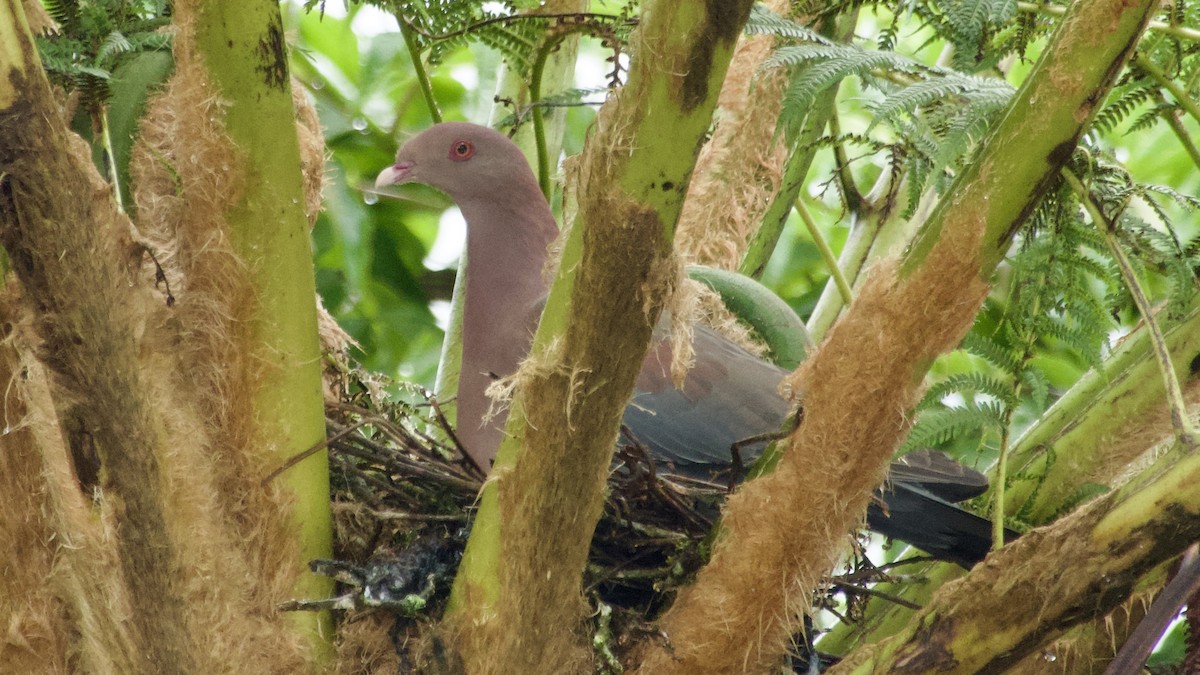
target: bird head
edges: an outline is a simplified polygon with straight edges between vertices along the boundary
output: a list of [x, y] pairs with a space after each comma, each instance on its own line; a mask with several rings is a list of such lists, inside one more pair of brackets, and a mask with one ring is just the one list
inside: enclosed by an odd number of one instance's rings
[[400, 148], [393, 165], [382, 170], [376, 180], [376, 187], [380, 188], [407, 183], [421, 183], [442, 191], [461, 206], [473, 200], [492, 199], [516, 181], [535, 181], [521, 150], [504, 135], [486, 127], [462, 122], [446, 122], [434, 126], [413, 137]]

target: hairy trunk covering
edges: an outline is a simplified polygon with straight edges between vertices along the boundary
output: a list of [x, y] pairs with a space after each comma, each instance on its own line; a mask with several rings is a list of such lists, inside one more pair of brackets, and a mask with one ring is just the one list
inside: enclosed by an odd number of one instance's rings
[[[224, 216], [243, 176], [220, 122], [225, 112], [190, 50], [186, 26], [177, 25], [176, 73], [165, 94], [150, 102], [131, 164], [140, 233], [118, 212], [83, 143], [66, 131], [28, 39], [8, 41], [5, 33], [14, 5], [0, 3], [0, 65], [4, 78], [0, 90], [0, 236], [21, 282], [20, 296], [11, 288], [4, 300], [0, 369], [9, 374], [5, 412], [18, 433], [4, 439], [2, 464], [22, 467], [6, 475], [2, 529], [29, 546], [4, 547], [0, 566], [24, 570], [30, 580], [14, 590], [13, 639], [0, 644], [0, 661], [9, 665], [31, 648], [36, 662], [91, 672], [223, 672], [232, 667], [251, 672], [297, 673], [311, 663], [309, 650], [274, 607], [288, 596], [302, 567], [287, 522], [287, 494], [260, 481], [277, 462], [256, 452], [273, 440], [256, 436], [254, 411], [246, 403], [260, 384], [264, 363], [259, 346], [245, 329], [255, 311], [256, 293], [231, 245]], [[104, 467], [95, 494], [80, 492], [67, 454], [93, 446]], [[146, 243], [155, 251], [177, 301], [172, 307], [144, 253]], [[309, 189], [320, 185], [320, 145], [311, 151]], [[24, 60], [7, 62], [15, 45]]]

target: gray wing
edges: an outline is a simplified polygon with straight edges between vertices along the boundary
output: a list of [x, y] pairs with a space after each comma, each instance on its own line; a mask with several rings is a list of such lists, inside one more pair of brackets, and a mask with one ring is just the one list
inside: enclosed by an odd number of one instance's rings
[[[752, 355], [708, 328], [695, 327], [696, 362], [679, 390], [674, 387], [669, 374], [672, 352], [666, 338], [665, 322], [659, 322], [650, 352], [638, 377], [634, 396], [624, 415], [624, 424], [636, 439], [648, 446], [661, 471], [698, 479], [726, 483], [732, 462], [731, 445], [748, 438], [780, 430], [789, 408], [777, 390], [785, 371]], [[885, 536], [901, 539], [937, 557], [968, 567], [986, 555], [991, 543], [991, 523], [952, 504], [981, 494], [987, 487], [986, 477], [935, 450], [922, 450], [907, 454], [889, 467], [889, 478], [868, 509], [868, 525]], [[761, 444], [740, 449], [744, 471], [752, 465], [764, 448]], [[1006, 531], [1009, 539], [1017, 533]]]
[[[625, 412], [623, 421], [637, 440], [647, 445], [660, 463], [684, 475], [707, 479], [728, 468], [732, 462], [731, 447], [735, 442], [780, 430], [789, 406], [777, 391], [785, 371], [752, 355], [709, 328], [695, 326], [695, 365], [688, 373], [681, 389], [675, 389], [670, 376], [671, 350], [664, 321], [655, 329], [654, 342], [638, 378], [633, 398]], [[763, 450], [760, 444], [742, 450], [742, 463], [748, 468]]]
[[979, 472], [956, 462], [943, 453], [932, 450], [920, 450], [907, 453], [892, 463], [889, 469], [889, 479], [894, 482], [900, 482], [919, 486], [940, 498], [952, 502], [961, 502], [984, 493], [988, 487], [987, 477]]

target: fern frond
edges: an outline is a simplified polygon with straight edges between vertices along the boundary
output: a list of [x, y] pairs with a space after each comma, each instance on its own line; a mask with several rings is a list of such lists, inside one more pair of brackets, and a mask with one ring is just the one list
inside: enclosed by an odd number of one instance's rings
[[942, 400], [948, 395], [954, 393], [962, 394], [964, 399], [972, 400], [975, 394], [984, 394], [992, 397], [1006, 405], [1012, 405], [1012, 387], [1009, 383], [997, 378], [978, 372], [970, 372], [952, 375], [930, 387], [918, 405], [917, 410], [927, 409], [940, 405]]
[[829, 45], [833, 43], [818, 32], [794, 22], [775, 13], [761, 4], [756, 3], [752, 8], [750, 15], [744, 30], [746, 35], [773, 35], [779, 37], [820, 44]]
[[1009, 373], [1016, 373], [1020, 368], [1017, 354], [1012, 350], [987, 337], [971, 332], [964, 338], [961, 348], [970, 353], [983, 359], [999, 369]]
[[1156, 90], [1146, 87], [1144, 83], [1139, 81], [1131, 85], [1127, 85], [1126, 90], [1107, 102], [1093, 120], [1092, 129], [1096, 130], [1103, 134], [1107, 134], [1112, 132], [1137, 109], [1146, 104], [1159, 99]]
[[42, 4], [64, 33], [74, 33], [78, 28], [80, 16], [80, 4], [78, 0], [43, 0]]
[[888, 120], [901, 113], [913, 114], [918, 108], [958, 97], [949, 107], [958, 107], [965, 103], [980, 106], [974, 114], [999, 109], [1007, 104], [1016, 89], [1002, 79], [947, 72], [912, 84], [889, 96], [872, 110], [875, 115], [872, 126]]
[[111, 31], [103, 40], [97, 52], [98, 61], [102, 62], [106, 62], [118, 55], [132, 50], [133, 46], [123, 33], [119, 31]]
[[1200, 209], [1200, 198], [1180, 192], [1168, 186], [1146, 183], [1139, 183], [1136, 188], [1139, 195], [1148, 201], [1152, 201], [1151, 194], [1157, 194], [1167, 197], [1186, 210], [1190, 211]]
[[1039, 368], [1031, 367], [1022, 371], [1020, 380], [1023, 384], [1028, 392], [1031, 400], [1036, 409], [1043, 410], [1047, 407], [1049, 395], [1049, 383], [1044, 373]]
[[998, 433], [1002, 426], [1002, 417], [999, 408], [987, 405], [975, 407], [944, 407], [923, 412], [900, 448], [900, 454], [916, 449], [941, 446], [954, 440], [974, 434]]
[[983, 65], [990, 60], [995, 60], [1000, 55], [993, 53], [989, 56], [986, 44], [994, 30], [1010, 21], [1016, 15], [1017, 5], [1015, 0], [953, 0], [942, 5], [950, 30], [947, 36], [956, 46], [954, 57], [955, 67], [961, 70], [973, 70]]

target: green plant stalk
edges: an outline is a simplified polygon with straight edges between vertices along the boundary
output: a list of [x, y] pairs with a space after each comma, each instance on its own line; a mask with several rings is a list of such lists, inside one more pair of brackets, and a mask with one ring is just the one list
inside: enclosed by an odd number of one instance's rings
[[1161, 372], [1171, 412], [1171, 419], [1179, 440], [1188, 449], [1194, 448], [1197, 440], [1196, 431], [1190, 420], [1180, 384], [1172, 366], [1171, 355], [1165, 339], [1159, 327], [1151, 305], [1126, 254], [1114, 236], [1115, 223], [1106, 218], [1086, 188], [1070, 169], [1063, 168], [1063, 177], [1075, 192], [1095, 225], [1103, 234], [1124, 281], [1148, 329], [1153, 351]]
[[[498, 578], [487, 573], [499, 564], [499, 531], [497, 493], [493, 490], [484, 490], [480, 496], [480, 508], [473, 524], [472, 536], [474, 556], [463, 559], [450, 601], [451, 613], [459, 608], [463, 591], [460, 579], [481, 580], [475, 588], [483, 595], [482, 602], [492, 604], [499, 600]], [[439, 400], [449, 400], [456, 394], [461, 361], [462, 310], [464, 301], [467, 262], [465, 249], [455, 281], [449, 322], [439, 362], [435, 391]], [[548, 66], [543, 68], [542, 81], [556, 87], [566, 86], [573, 78], [578, 36], [573, 36], [565, 45], [550, 56]], [[512, 70], [506, 68], [497, 84], [496, 100], [520, 100], [526, 99], [525, 82]], [[556, 154], [560, 151], [566, 122], [566, 115], [554, 116], [554, 125], [543, 125], [543, 142]], [[530, 163], [537, 165], [537, 142], [525, 126], [512, 138]], [[502, 117], [503, 108], [497, 104], [492, 113], [492, 123]], [[578, 260], [578, 250], [572, 253], [564, 250], [564, 259]], [[570, 7], [554, 7], [548, 4], [545, 11], [570, 11]], [[575, 9], [586, 9], [585, 0], [578, 0]], [[451, 409], [445, 412], [454, 422]]]
[[118, 212], [125, 213], [118, 162], [113, 146], [112, 137], [108, 122], [108, 113], [106, 108], [102, 107], [100, 111], [101, 129], [103, 144], [109, 170], [109, 177], [114, 193], [114, 202]]
[[[461, 371], [462, 315], [465, 300], [466, 278], [466, 271], [468, 264], [466, 247], [464, 246], [459, 262], [451, 296], [449, 317], [442, 344], [434, 385], [435, 398], [442, 404], [451, 400], [456, 396], [459, 376]], [[454, 425], [456, 421], [456, 406], [443, 406], [443, 413], [450, 424]]]
[[412, 27], [398, 10], [395, 15], [403, 39], [417, 77], [419, 87], [432, 119], [436, 123], [440, 123], [443, 118], [434, 95], [430, 79], [421, 56], [421, 51], [416, 42], [416, 37]]
[[[833, 149], [835, 164], [835, 171], [838, 181], [847, 209], [853, 213], [859, 213], [863, 204], [863, 199], [854, 180], [850, 167], [851, 163], [847, 154], [843, 142], [834, 142]], [[829, 120], [829, 127], [830, 135], [835, 139], [841, 136], [839, 118], [835, 109]]]
[[[1032, 330], [1025, 335], [1022, 353], [1018, 362], [1017, 375], [1010, 401], [1005, 405], [997, 462], [989, 481], [993, 495], [992, 523], [993, 527], [993, 549], [999, 549], [1005, 545], [1005, 520], [1007, 513], [1005, 499], [1007, 493], [1008, 467], [1010, 454], [1012, 422], [1023, 392], [1023, 383], [1019, 375], [1025, 371], [1032, 356], [1036, 335]], [[1041, 295], [1035, 295], [1031, 315], [1040, 314]], [[1043, 267], [1040, 271], [1039, 287], [1045, 283], [1046, 271]]]
[[549, 58], [572, 33], [558, 32], [551, 36], [539, 48], [532, 68], [529, 89], [529, 103], [531, 107], [537, 162], [537, 169], [539, 185], [547, 201], [552, 203], [553, 195], [550, 154], [546, 137], [543, 106], [541, 105], [543, 76]]
[[[245, 191], [227, 212], [234, 247], [248, 267], [260, 301], [251, 327], [252, 338], [272, 359], [253, 399], [254, 438], [267, 444], [276, 462], [283, 462], [324, 440], [325, 433], [312, 254], [300, 180], [301, 171], [282, 21], [278, 5], [227, 0], [197, 3], [196, 45], [223, 100], [229, 102], [223, 126], [238, 149], [246, 177]], [[299, 545], [296, 569], [305, 569], [309, 560], [329, 557], [333, 548], [327, 453], [321, 450], [299, 463], [284, 475], [285, 486], [295, 498], [291, 519]], [[329, 657], [333, 632], [328, 613], [295, 612], [289, 615], [319, 653]], [[299, 597], [327, 597], [332, 590], [332, 580], [304, 571], [294, 590]]]
[[797, 212], [817, 247], [823, 260], [830, 271], [831, 277], [834, 281], [844, 304], [849, 305], [853, 296], [850, 286], [840, 268], [837, 260], [824, 236], [808, 210], [799, 198], [794, 205]]
[[1177, 102], [1195, 121], [1200, 122], [1200, 107], [1173, 79], [1166, 77], [1165, 73], [1145, 56], [1139, 55], [1134, 60], [1134, 64], [1149, 75], [1162, 87], [1168, 91]]
[[[1042, 531], [1041, 536], [1022, 538], [999, 553], [997, 564], [1010, 571], [1001, 581], [994, 575], [972, 575], [935, 597], [897, 636], [857, 652], [827, 672], [831, 674], [893, 672], [903, 663], [921, 663], [924, 673], [952, 669], [963, 672], [1004, 672], [1063, 629], [1105, 615], [1127, 597], [1146, 575], [1200, 538], [1200, 494], [1193, 486], [1200, 480], [1200, 455], [1188, 454], [1148, 483], [1130, 485], [1091, 502], [1071, 519], [1064, 519]], [[1029, 593], [996, 593], [997, 582], [1010, 589], [1038, 589]], [[1072, 574], [1047, 575], [1046, 570], [1071, 568]]]
[[[881, 213], [873, 212], [862, 216], [850, 215], [854, 220], [836, 266], [841, 276], [851, 288], [856, 284], [885, 225]], [[809, 318], [807, 328], [814, 342], [819, 343], [847, 304], [841, 289], [835, 284], [827, 284]]]
[[1195, 166], [1200, 170], [1200, 152], [1187, 130], [1178, 118], [1172, 112], [1168, 111], [1161, 115], [1175, 135]]
[[[816, 145], [834, 113], [839, 84], [817, 95], [799, 134], [793, 141], [777, 192], [763, 215], [761, 223], [749, 241], [738, 270], [741, 274], [755, 278], [761, 278], [782, 233], [794, 204], [800, 197], [808, 171], [818, 149]], [[823, 23], [821, 29], [822, 33], [843, 41], [848, 40], [852, 34], [858, 18], [858, 10], [853, 10], [840, 17], [832, 17]]]

